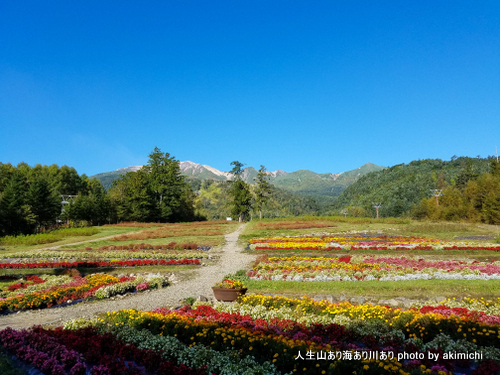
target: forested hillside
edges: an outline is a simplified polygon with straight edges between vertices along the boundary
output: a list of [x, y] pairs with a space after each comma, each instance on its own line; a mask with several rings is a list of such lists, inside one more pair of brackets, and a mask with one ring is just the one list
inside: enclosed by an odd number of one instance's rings
[[[230, 197], [228, 193], [229, 183], [224, 181], [218, 181], [208, 180], [200, 184], [195, 201], [196, 212], [200, 215], [205, 217], [209, 220], [225, 219], [226, 217], [231, 216]], [[313, 199], [294, 194], [279, 188], [274, 187], [269, 198], [263, 206], [263, 218], [285, 217], [305, 215], [317, 215], [320, 210], [318, 203]], [[255, 210], [250, 210], [250, 217], [258, 217], [259, 213]], [[256, 186], [251, 184], [250, 188], [254, 196]], [[255, 207], [255, 197], [252, 201], [252, 206]]]
[[[375, 210], [372, 203], [380, 203], [380, 215], [386, 217], [408, 216], [437, 218], [435, 212], [440, 211], [443, 219], [454, 220], [480, 220], [480, 215], [468, 210], [475, 205], [470, 201], [478, 198], [471, 191], [473, 184], [486, 179], [492, 183], [498, 178], [495, 174], [497, 164], [495, 158], [475, 158], [461, 157], [446, 161], [435, 159], [430, 159], [415, 161], [408, 164], [400, 164], [384, 170], [367, 174], [359, 178], [357, 182], [348, 187], [336, 201], [334, 205], [335, 209], [352, 215], [367, 216], [375, 216]], [[468, 208], [462, 207], [462, 212], [453, 214], [441, 212], [450, 203], [452, 197], [463, 196], [464, 204]], [[434, 210], [420, 206], [424, 199], [426, 207], [438, 204], [430, 189], [440, 189], [442, 195], [439, 199], [440, 206], [438, 210]], [[476, 205], [476, 210], [482, 211], [482, 207]], [[489, 221], [482, 217], [482, 221]], [[456, 198], [453, 204], [457, 204]], [[481, 186], [488, 183], [484, 182]]]

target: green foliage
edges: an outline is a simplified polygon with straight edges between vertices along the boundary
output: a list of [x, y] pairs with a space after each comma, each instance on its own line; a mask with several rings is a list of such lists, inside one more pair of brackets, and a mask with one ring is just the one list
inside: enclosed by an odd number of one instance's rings
[[74, 168], [66, 166], [59, 167], [55, 165], [48, 166], [39, 164], [32, 168], [27, 163], [21, 163], [14, 167], [9, 164], [0, 164], [0, 235], [10, 235], [34, 233], [43, 229], [47, 229], [55, 225], [61, 213], [61, 194], [77, 195], [80, 191], [85, 189], [87, 179], [85, 175], [79, 176]]
[[164, 154], [156, 147], [149, 156], [149, 163], [136, 172], [129, 172], [114, 181], [109, 193], [112, 207], [116, 207], [117, 219], [123, 221], [158, 222], [192, 221], [197, 218], [194, 213], [194, 195], [189, 184], [185, 181], [180, 171], [179, 162], [167, 153]]
[[57, 218], [61, 212], [61, 201], [60, 197], [55, 190], [51, 191], [48, 182], [43, 179], [37, 179], [30, 184], [27, 194], [26, 201], [31, 207], [30, 211], [34, 216], [38, 228], [49, 227]]
[[202, 183], [197, 196], [195, 199], [195, 206], [197, 214], [207, 218], [207, 220], [218, 220], [225, 219], [231, 215], [229, 204], [228, 195], [229, 184], [226, 182], [216, 182], [211, 180], [207, 180]]
[[242, 171], [243, 164], [237, 161], [232, 161], [233, 168], [231, 172], [234, 176], [234, 180], [230, 182], [230, 186], [228, 190], [229, 195], [232, 197], [231, 206], [231, 214], [236, 217], [237, 217], [240, 222], [248, 215], [251, 209], [252, 197], [249, 186], [242, 178]]
[[226, 280], [226, 279], [231, 280], [240, 281], [246, 284], [250, 279], [249, 276], [246, 275], [246, 270], [238, 270], [238, 271], [232, 274], [228, 274], [226, 275], [221, 279]]
[[99, 233], [99, 229], [95, 228], [65, 228], [50, 231], [48, 232], [29, 235], [8, 236], [0, 237], [0, 244], [7, 246], [28, 246], [49, 243], [55, 242], [60, 240], [64, 237], [81, 236], [90, 236]]
[[25, 375], [28, 373], [27, 372], [19, 368], [19, 363], [18, 363], [11, 358], [11, 355], [8, 355], [4, 348], [0, 346], [0, 374], [5, 375]]
[[35, 222], [35, 216], [32, 212], [30, 206], [26, 204], [26, 196], [27, 184], [19, 173], [15, 173], [5, 187], [0, 202], [0, 235], [13, 235], [30, 232]]
[[153, 151], [149, 156], [149, 162], [143, 169], [147, 175], [148, 183], [150, 189], [153, 196], [155, 209], [153, 221], [170, 221], [174, 218], [175, 214], [181, 203], [181, 196], [185, 182], [180, 170], [179, 162], [172, 157], [167, 153], [163, 154], [156, 146]]
[[[356, 182], [347, 188], [335, 202], [333, 208], [338, 211], [350, 207], [360, 207], [364, 209], [366, 214], [375, 217], [375, 210], [372, 206], [372, 202], [381, 202], [381, 207], [379, 211], [381, 217], [396, 217], [412, 215], [417, 218], [436, 218], [452, 220], [464, 219], [465, 216], [470, 217], [469, 206], [451, 208], [460, 203], [462, 192], [464, 188], [487, 172], [489, 168], [490, 160], [486, 159], [461, 157], [450, 161], [443, 161], [439, 159], [430, 159], [414, 161], [407, 165], [403, 164], [361, 176]], [[444, 195], [439, 201], [443, 200], [449, 208], [445, 210], [436, 210], [430, 197], [430, 189], [445, 189]]]
[[[288, 217], [306, 215], [317, 215], [320, 209], [319, 205], [313, 199], [301, 196], [275, 187], [272, 194], [267, 202], [262, 209], [262, 218]], [[224, 181], [218, 182], [208, 180], [203, 182], [195, 200], [195, 205], [197, 214], [205, 217], [209, 220], [219, 220], [231, 216], [231, 210], [228, 191], [229, 187], [229, 183]], [[255, 189], [256, 185], [250, 187]]]
[[255, 199], [255, 207], [259, 214], [260, 219], [262, 219], [262, 209], [265, 204], [269, 199], [272, 194], [273, 190], [273, 185], [269, 183], [269, 176], [265, 167], [262, 165], [258, 172], [257, 176], [254, 180], [256, 183], [256, 188], [254, 189]]

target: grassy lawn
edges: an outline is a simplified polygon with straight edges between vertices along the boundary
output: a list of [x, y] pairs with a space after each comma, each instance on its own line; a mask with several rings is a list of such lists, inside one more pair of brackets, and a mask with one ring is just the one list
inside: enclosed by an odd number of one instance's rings
[[[42, 249], [50, 247], [56, 247], [76, 249], [82, 249], [86, 247], [96, 248], [109, 245], [119, 245], [144, 242], [156, 245], [176, 242], [180, 244], [193, 242], [201, 246], [215, 246], [224, 243], [224, 235], [233, 231], [238, 227], [238, 223], [232, 222], [219, 221], [217, 222], [206, 222], [198, 223], [198, 227], [193, 223], [159, 224], [156, 226], [141, 227], [140, 225], [122, 226], [124, 225], [95, 227], [99, 229], [99, 233], [89, 236], [69, 236], [55, 242], [29, 246], [22, 245], [18, 246], [0, 246], [0, 254], [8, 254], [26, 251]], [[143, 240], [129, 239], [122, 241], [112, 241], [108, 239], [98, 240], [102, 238], [131, 234], [140, 234], [145, 232], [149, 232], [159, 230], [162, 232], [171, 231], [173, 236]], [[221, 234], [215, 235], [203, 235], [208, 232], [218, 232]], [[85, 242], [77, 245], [70, 245], [79, 242]]]
[[[127, 237], [122, 240], [118, 240], [110, 238], [99, 241], [87, 242], [74, 245], [67, 245], [61, 246], [61, 248], [72, 249], [83, 249], [88, 246], [95, 250], [100, 247], [113, 245], [117, 246], [122, 245], [145, 243], [153, 245], [167, 244], [171, 242], [176, 242], [177, 244], [194, 243], [200, 246], [216, 246], [224, 244], [224, 235], [237, 229], [239, 223], [218, 221], [216, 222], [202, 222], [203, 224], [197, 226], [193, 223], [167, 224], [155, 229], [147, 228], [134, 228], [140, 230], [130, 234], [130, 236], [124, 235], [118, 238]], [[149, 238], [140, 238], [144, 236], [149, 237], [155, 234], [159, 232], [159, 236], [164, 236], [167, 232], [169, 237]], [[115, 228], [113, 229], [123, 228], [125, 231], [115, 234], [121, 235], [127, 232], [130, 227], [103, 227], [106, 228]], [[219, 234], [211, 234], [213, 233], [221, 233]]]
[[224, 240], [224, 235], [206, 236], [192, 236], [187, 236], [163, 238], [143, 240], [142, 241], [134, 240], [119, 241], [103, 240], [91, 242], [87, 242], [80, 244], [60, 246], [63, 249], [83, 249], [86, 247], [90, 247], [93, 249], [98, 249], [99, 247], [112, 245], [116, 246], [132, 244], [145, 243], [153, 245], [167, 244], [171, 242], [175, 242], [178, 244], [194, 243], [200, 246], [215, 246], [223, 244]]
[[[247, 242], [250, 238], [263, 237], [294, 236], [315, 233], [343, 233], [355, 231], [378, 232], [394, 235], [426, 237], [444, 240], [461, 241], [454, 237], [487, 236], [495, 238], [500, 237], [500, 228], [497, 226], [478, 223], [428, 222], [414, 221], [407, 219], [382, 219], [358, 218], [330, 217], [298, 217], [300, 218], [270, 219], [254, 220], [248, 224], [240, 237], [240, 241]], [[297, 222], [300, 224], [306, 222], [311, 223], [309, 228], [291, 229], [285, 224], [290, 222]], [[274, 223], [284, 223], [280, 229], [274, 225], [267, 229], [265, 224]], [[326, 223], [331, 222], [332, 227], [315, 226], [315, 223]]]
[[493, 298], [499, 297], [500, 280], [432, 280], [394, 281], [318, 282], [273, 281], [265, 280], [260, 281], [249, 280], [244, 282], [252, 294], [275, 294], [299, 297], [306, 295], [310, 296], [317, 295], [330, 295], [338, 297], [342, 294], [349, 297], [372, 297], [376, 299], [383, 299], [401, 297], [412, 299], [424, 299], [439, 297], [454, 298], [452, 297]]
[[50, 247], [56, 247], [71, 243], [84, 241], [88, 241], [97, 239], [105, 237], [117, 235], [134, 231], [138, 231], [144, 228], [130, 227], [108, 227], [105, 226], [101, 227], [95, 227], [99, 229], [99, 233], [89, 236], [71, 236], [65, 237], [61, 240], [56, 242], [51, 243], [28, 246], [23, 245], [19, 246], [0, 246], [0, 254], [8, 254], [25, 251], [33, 250], [42, 249]]

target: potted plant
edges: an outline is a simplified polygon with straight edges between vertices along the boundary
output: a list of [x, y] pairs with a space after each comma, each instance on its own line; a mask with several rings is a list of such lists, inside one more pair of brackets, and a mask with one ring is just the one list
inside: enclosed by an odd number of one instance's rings
[[224, 279], [223, 281], [215, 284], [212, 288], [215, 297], [218, 301], [231, 302], [236, 300], [239, 295], [243, 295], [246, 293], [247, 289], [244, 284], [244, 283], [238, 280]]

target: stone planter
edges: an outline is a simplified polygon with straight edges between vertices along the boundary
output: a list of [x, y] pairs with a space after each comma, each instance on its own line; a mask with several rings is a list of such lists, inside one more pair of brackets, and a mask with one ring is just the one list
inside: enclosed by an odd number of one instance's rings
[[235, 301], [239, 295], [243, 295], [247, 292], [247, 288], [239, 289], [234, 289], [218, 288], [212, 287], [213, 292], [215, 297], [218, 301], [231, 302]]

